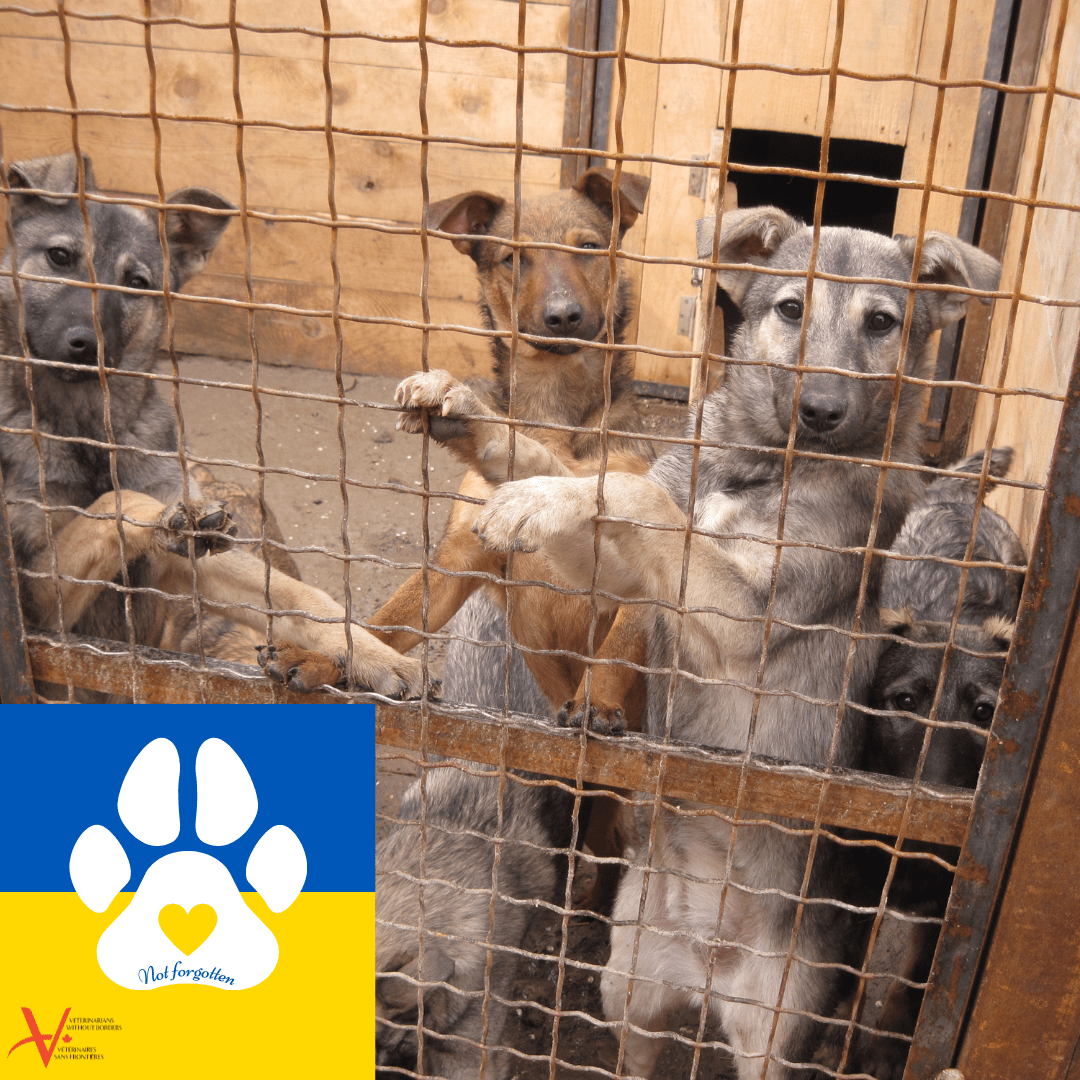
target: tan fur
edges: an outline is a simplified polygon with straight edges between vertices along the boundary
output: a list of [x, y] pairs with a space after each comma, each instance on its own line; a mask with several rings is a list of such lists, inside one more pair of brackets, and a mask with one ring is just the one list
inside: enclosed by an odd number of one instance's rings
[[[120, 575], [123, 558], [130, 562], [147, 555], [157, 568], [156, 589], [178, 597], [192, 597], [191, 561], [183, 551], [189, 538], [201, 537], [210, 552], [196, 559], [195, 595], [204, 606], [254, 630], [265, 631], [264, 563], [242, 551], [229, 550], [228, 517], [219, 503], [194, 502], [167, 507], [149, 495], [124, 489], [120, 494], [123, 517], [119, 530], [115, 518], [117, 492], [104, 494], [55, 533], [56, 560], [63, 573], [55, 587], [52, 578], [30, 578], [27, 587], [35, 593], [36, 609], [44, 615], [43, 624], [52, 630], [60, 627], [57, 590], [62, 603], [64, 625], [76, 624], [107, 583]], [[275, 612], [302, 612], [306, 615], [274, 614], [275, 629], [285, 638], [338, 658], [340, 669], [346, 649], [342, 608], [322, 591], [271, 569], [270, 596]], [[422, 678], [417, 662], [400, 656], [362, 629], [354, 625], [352, 679], [386, 696], [420, 692]], [[119, 547], [122, 532], [124, 551]]]
[[[510, 433], [506, 410], [496, 407], [513, 397], [516, 426], [514, 476], [595, 476], [599, 466], [600, 436], [587, 429], [599, 428], [604, 413], [605, 350], [567, 343], [570, 354], [553, 354], [519, 337], [512, 380], [503, 352], [496, 348], [496, 385], [489, 405], [445, 371], [421, 373], [402, 381], [395, 398], [405, 409], [398, 427], [413, 432], [422, 431], [421, 409], [432, 413], [431, 434], [471, 466], [458, 493], [482, 501], [508, 476]], [[559, 336], [544, 322], [545, 304], [552, 296], [572, 298], [582, 309], [582, 326], [596, 329], [589, 340], [605, 338], [606, 306], [611, 285], [607, 248], [611, 229], [612, 179], [608, 170], [593, 169], [573, 188], [521, 205], [518, 234], [521, 241], [596, 247], [589, 255], [523, 247], [518, 251], [518, 331], [539, 337]], [[602, 729], [640, 728], [643, 685], [638, 671], [616, 663], [588, 665], [590, 608], [588, 601], [538, 586], [517, 586], [513, 591], [511, 631], [525, 650], [562, 650], [579, 656], [523, 654], [534, 677], [551, 704], [572, 716], [584, 713], [586, 669], [592, 667], [589, 723]], [[454, 245], [477, 261], [485, 320], [506, 339], [512, 330], [511, 291], [514, 270], [504, 262], [514, 249], [497, 238], [509, 232], [502, 198], [475, 191], [431, 206], [430, 221], [452, 234], [489, 233], [492, 240], [457, 239]], [[428, 577], [428, 633], [440, 630], [479, 586], [505, 610], [507, 590], [480, 577], [451, 577], [438, 571], [507, 576], [506, 556], [486, 551], [472, 531], [480, 507], [456, 500]], [[369, 627], [408, 627], [373, 633], [403, 653], [422, 641], [424, 574], [418, 570], [368, 622]], [[600, 613], [594, 639], [595, 659], [645, 663], [647, 611], [637, 606]], [[612, 390], [606, 425], [612, 433], [641, 430], [636, 400], [628, 390], [632, 362], [624, 352], [612, 358]], [[648, 470], [652, 451], [647, 440], [610, 437], [607, 470], [641, 474]], [[296, 689], [308, 689], [315, 672], [325, 673], [321, 658], [279, 650], [279, 667]], [[648, 181], [625, 173], [620, 191], [620, 235], [632, 224], [642, 207]], [[557, 581], [544, 559], [525, 555], [514, 558], [513, 580]], [[534, 427], [538, 422], [587, 430], [563, 431]]]

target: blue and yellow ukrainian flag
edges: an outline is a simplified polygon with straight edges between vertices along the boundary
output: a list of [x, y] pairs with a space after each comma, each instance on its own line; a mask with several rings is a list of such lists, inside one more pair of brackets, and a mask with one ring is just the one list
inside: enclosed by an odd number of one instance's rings
[[[41, 1076], [43, 1069], [105, 1080], [214, 1076], [240, 1078], [371, 1076], [373, 1059], [374, 807], [373, 707], [144, 706], [22, 707], [0, 707], [2, 845], [0, 861], [0, 1077]], [[109, 980], [98, 965], [97, 941], [128, 905], [149, 867], [171, 852], [204, 852], [225, 865], [249, 910], [272, 932], [280, 949], [276, 966], [263, 982], [240, 991], [177, 981], [150, 989], [128, 989]], [[180, 755], [179, 836], [165, 846], [149, 847], [133, 837], [119, 817], [117, 798], [129, 768], [141, 750], [157, 738], [172, 741]], [[259, 802], [254, 822], [237, 841], [211, 848], [196, 836], [196, 752], [207, 739], [221, 739], [237, 753], [254, 784]], [[70, 853], [79, 837], [92, 825], [105, 826], [120, 843], [130, 864], [130, 879], [104, 912], [94, 913], [76, 896], [69, 872]], [[307, 876], [298, 898], [276, 914], [246, 880], [247, 859], [260, 836], [279, 824], [292, 829], [306, 853]]]

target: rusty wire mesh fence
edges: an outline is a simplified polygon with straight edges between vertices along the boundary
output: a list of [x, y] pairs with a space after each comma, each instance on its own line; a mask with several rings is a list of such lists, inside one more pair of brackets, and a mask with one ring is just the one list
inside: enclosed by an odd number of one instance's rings
[[[1060, 532], [1077, 481], [1065, 446], [1075, 433], [1077, 303], [1062, 252], [1075, 239], [1080, 208], [1069, 160], [1078, 20], [1064, 3], [873, 5], [822, 4], [800, 38], [777, 32], [767, 4], [739, 0], [688, 12], [659, 0], [370, 4], [85, 0], [0, 6], [6, 57], [0, 111], [8, 213], [1, 296], [5, 634], [1, 646], [4, 700], [369, 701], [370, 626], [419, 659], [380, 681], [376, 1060], [387, 1076], [773, 1076], [929, 1077], [952, 1062], [1068, 612], [1077, 554]], [[881, 566], [910, 505], [928, 484], [969, 494], [958, 551], [899, 549], [890, 562], [945, 573], [945, 615], [919, 615], [920, 594], [880, 621]], [[439, 407], [395, 434], [397, 378], [445, 368], [483, 395], [494, 349], [504, 372], [486, 425], [440, 424]], [[325, 651], [347, 677], [310, 695], [269, 682], [250, 660], [266, 640]], [[493, 489], [523, 491], [563, 526], [501, 554], [484, 501]], [[597, 323], [586, 336], [564, 311], [545, 326], [533, 314], [536, 265], [586, 278]], [[773, 202], [809, 223], [804, 261], [775, 261], [777, 217], [733, 248], [732, 224]], [[827, 438], [844, 420], [807, 420], [822, 377], [863, 410], [870, 442]], [[534, 209], [572, 184], [606, 224], [597, 228]], [[963, 603], [991, 581], [1015, 592], [1026, 572], [1025, 601], [971, 618]], [[569, 712], [631, 722], [629, 734], [556, 727], [550, 717], [573, 697]], [[875, 243], [823, 228], [872, 227], [909, 260], [898, 278]], [[977, 244], [1004, 266], [992, 281], [939, 233]], [[813, 305], [854, 328], [820, 351]], [[587, 352], [593, 384], [543, 381]], [[642, 478], [653, 446], [675, 464], [655, 473], [671, 498]], [[1014, 531], [1018, 547], [987, 548], [979, 524]], [[969, 316], [928, 325], [960, 287]], [[792, 355], [781, 352], [767, 317], [796, 326]], [[894, 343], [849, 363], [858, 333]], [[217, 502], [230, 505], [239, 530], [226, 547]], [[486, 210], [446, 208], [456, 191], [482, 197]], [[744, 416], [772, 408], [769, 441]], [[978, 454], [1012, 445], [1008, 471]], [[173, 520], [201, 492], [209, 507]], [[475, 315], [478, 271], [488, 315]], [[927, 363], [897, 363], [910, 345]], [[589, 166], [613, 171], [591, 188]]]

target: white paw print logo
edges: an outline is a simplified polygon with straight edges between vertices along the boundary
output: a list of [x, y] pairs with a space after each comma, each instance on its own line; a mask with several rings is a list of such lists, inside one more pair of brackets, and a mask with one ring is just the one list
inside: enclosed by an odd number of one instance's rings
[[[151, 864], [129, 905], [101, 936], [96, 953], [102, 970], [113, 982], [131, 989], [155, 988], [180, 982], [195, 982], [226, 989], [243, 989], [261, 983], [275, 968], [279, 953], [276, 937], [245, 903], [228, 869], [218, 859], [198, 851], [176, 851]], [[256, 791], [244, 763], [229, 745], [215, 737], [202, 743], [196, 757], [197, 806], [195, 832], [203, 844], [221, 847], [237, 841], [253, 823], [259, 806]], [[179, 755], [172, 741], [160, 737], [143, 748], [131, 765], [119, 790], [118, 813], [127, 830], [144, 845], [165, 846], [179, 837]], [[104, 912], [131, 877], [130, 863], [118, 839], [103, 825], [91, 825], [77, 840], [70, 856], [70, 876], [79, 898], [94, 912]], [[308, 871], [305, 852], [297, 836], [285, 825], [274, 825], [257, 841], [246, 864], [246, 878], [275, 914], [289, 907], [301, 891]]]

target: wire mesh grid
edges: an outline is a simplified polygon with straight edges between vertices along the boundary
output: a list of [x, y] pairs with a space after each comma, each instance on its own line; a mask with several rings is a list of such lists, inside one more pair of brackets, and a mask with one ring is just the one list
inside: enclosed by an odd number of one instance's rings
[[[347, 672], [366, 617], [413, 571], [419, 622], [379, 621], [419, 644], [420, 703], [379, 707], [380, 766], [377, 1051], [387, 1076], [781, 1075], [800, 1064], [832, 1077], [900, 1075], [973, 804], [972, 779], [934, 770], [944, 735], [981, 760], [989, 716], [957, 720], [948, 672], [983, 665], [1000, 675], [1009, 634], [966, 631], [964, 591], [980, 573], [1023, 574], [1024, 558], [988, 559], [977, 543], [988, 491], [1031, 549], [1076, 334], [1076, 302], [1039, 234], [1071, 234], [1079, 207], [1053, 152], [1080, 91], [1058, 75], [1073, 29], [1067, 5], [998, 5], [971, 76], [972, 13], [960, 2], [903, 9], [918, 63], [846, 62], [866, 18], [839, 1], [818, 11], [821, 63], [794, 47], [778, 63], [754, 44], [771, 31], [762, 5], [740, 1], [703, 14], [719, 44], [708, 56], [668, 4], [485, 4], [258, 9], [152, 1], [0, 7], [13, 58], [2, 107], [9, 210], [4, 290], [5, 393], [26, 406], [3, 413], [5, 498], [38, 696], [76, 701], [86, 690], [137, 700], [297, 700], [231, 661], [260, 640], [291, 640], [307, 614], [340, 631]], [[506, 395], [482, 428], [514, 479], [547, 468], [587, 493], [588, 581], [571, 584], [525, 551], [464, 567], [440, 561], [433, 545], [450, 510], [474, 521], [485, 501], [435, 443], [437, 411], [390, 468], [416, 462], [420, 479], [389, 474], [378, 447], [400, 444], [390, 386], [355, 377], [443, 367], [486, 376], [495, 344], [506, 350]], [[943, 222], [1003, 258], [1005, 277], [963, 295], [997, 301], [927, 373], [894, 366], [949, 280], [913, 269], [888, 330], [900, 341], [891, 370], [815, 361], [806, 310], [828, 302], [831, 286], [896, 287], [895, 276], [829, 263], [827, 182], [895, 192], [916, 269]], [[959, 555], [929, 556], [960, 574], [938, 632], [918, 637], [912, 613], [882, 627], [875, 612], [892, 484], [967, 478], [976, 496]], [[748, 260], [755, 279], [798, 283], [797, 343], [786, 425], [771, 446], [710, 426], [707, 389], [785, 366], [725, 339], [714, 294]], [[132, 458], [168, 463], [183, 504], [224, 474], [247, 478], [252, 522], [232, 543], [258, 555], [253, 593], [213, 594], [203, 576], [217, 522], [181, 521], [182, 581], [165, 587], [138, 565], [149, 503], [125, 500]], [[538, 333], [527, 310], [529, 266], [545, 254], [586, 262], [605, 280], [592, 352], [603, 376], [595, 415], [534, 411], [530, 381], [539, 347], [577, 342], [566, 321]], [[735, 175], [742, 207], [756, 177], [813, 185], [807, 265], [768, 264], [767, 246], [725, 259], [726, 182]], [[830, 169], [830, 142], [852, 134], [853, 92], [884, 87], [923, 105], [902, 139], [920, 170], [886, 178]], [[448, 247], [486, 239], [474, 216], [454, 228], [432, 213], [446, 191], [498, 188], [512, 220], [501, 246], [507, 313], [478, 328], [466, 300], [477, 288]], [[870, 472], [868, 528], [851, 544], [799, 536], [790, 477], [807, 462]], [[806, 444], [796, 423], [808, 381], [825, 375], [888, 401], [876, 454]], [[740, 161], [731, 144], [787, 92], [814, 84], [817, 167]], [[608, 166], [608, 228], [599, 241], [537, 239], [525, 212], [560, 183], [579, 182], [592, 160]], [[772, 520], [753, 529], [700, 481], [714, 451], [755, 455], [780, 474]], [[806, 618], [790, 603], [785, 557], [851, 559], [858, 566], [844, 619]], [[91, 606], [118, 603], [120, 644], [84, 640], [72, 611], [92, 575], [63, 538], [74, 520], [116, 546], [116, 568], [95, 584]], [[554, 712], [560, 662], [587, 712], [615, 680], [625, 715], [648, 704], [644, 735], [563, 731], [526, 714]], [[674, 517], [626, 499], [622, 477], [640, 475], [650, 442], [683, 456], [682, 501]], [[613, 373], [633, 354], [639, 377], [690, 384], [688, 421], [651, 400], [643, 427], [623, 422]], [[64, 359], [40, 355], [50, 285], [88, 293], [93, 348], [66, 340]], [[904, 671], [932, 658], [924, 693], [871, 701], [867, 655], [905, 638]], [[117, 305], [154, 296], [140, 331], [165, 347], [167, 363], [106, 373], [120, 354]], [[158, 255], [147, 281], [130, 252], [113, 261], [104, 212], [119, 205], [143, 209]], [[833, 641], [834, 690], [773, 677], [786, 640]], [[713, 113], [684, 146], [712, 137], [709, 155], [672, 153], [663, 133], [689, 81], [714, 94]], [[161, 445], [116, 432], [127, 385], [159, 386], [167, 405]], [[901, 406], [905, 391], [933, 389], [949, 403], [924, 462], [894, 451], [915, 429]], [[478, 629], [431, 611], [437, 590], [479, 580], [506, 607]], [[740, 551], [759, 576], [756, 607], [702, 584], [709, 548]], [[289, 621], [272, 575], [290, 555], [332, 600]], [[731, 745], [686, 722], [688, 709], [743, 692], [745, 729]], [[694, 272], [702, 284], [692, 331], [659, 333], [655, 300]], [[965, 451], [1000, 446], [1033, 428], [1007, 477], [950, 468]], [[670, 189], [704, 172], [691, 212], [717, 214], [696, 257]], [[904, 736], [871, 760], [854, 756], [847, 730], [854, 711]], [[618, 604], [650, 628], [647, 652], [601, 651]], [[96, 461], [98, 487], [74, 496], [54, 479], [59, 448]], [[650, 564], [649, 589], [611, 586], [619, 534]], [[763, 733], [777, 710], [818, 726], [819, 745], [769, 743]], [[643, 209], [617, 195], [637, 169], [652, 174], [647, 231], [619, 228]], [[177, 292], [209, 230], [237, 218], [190, 294]], [[74, 242], [25, 229], [47, 207], [77, 213]], [[1020, 107], [1030, 112], [1010, 184], [999, 176], [1006, 129]], [[57, 424], [86, 385], [101, 393], [91, 431]], [[70, 185], [14, 164], [72, 150]], [[1024, 72], [1017, 34], [1042, 18], [1046, 48]], [[732, 641], [740, 626], [753, 654], [740, 665], [701, 657]], [[620, 278], [637, 285], [638, 320], [621, 341]], [[200, 169], [236, 202], [215, 205], [172, 182], [200, 182]], [[75, 284], [53, 255], [82, 241], [86, 271]], [[45, 63], [65, 75], [59, 98], [33, 72]], [[45, 537], [33, 561], [25, 558], [28, 514]], [[963, 109], [982, 159], [955, 141]], [[217, 624], [223, 611], [249, 627], [239, 644]], [[48, 398], [38, 373], [52, 371], [69, 390]], [[580, 87], [611, 85], [610, 114]], [[476, 693], [452, 696], [454, 663]], [[562, 104], [583, 93], [575, 132]], [[891, 563], [927, 565], [926, 553], [896, 553]], [[651, 142], [639, 133], [642, 101], [650, 108]], [[374, 513], [398, 523], [374, 537]]]

